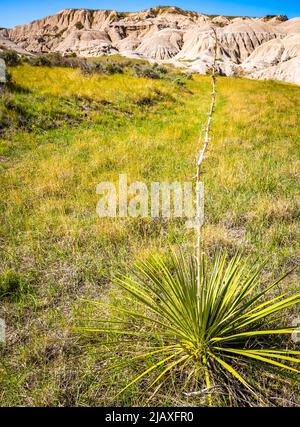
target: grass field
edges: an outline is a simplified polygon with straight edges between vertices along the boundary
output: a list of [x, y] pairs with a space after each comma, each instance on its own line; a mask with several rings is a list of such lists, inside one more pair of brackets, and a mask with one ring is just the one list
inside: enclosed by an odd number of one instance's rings
[[[181, 86], [171, 81], [140, 78], [124, 74], [108, 76], [83, 76], [79, 70], [21, 65], [10, 69], [14, 85], [4, 91], [0, 98], [0, 210], [0, 284], [13, 290], [1, 299], [0, 316], [7, 322], [7, 345], [0, 347], [0, 405], [107, 405], [130, 373], [126, 372], [120, 378], [107, 380], [102, 377], [102, 354], [95, 339], [83, 339], [72, 329], [85, 307], [84, 299], [99, 299], [108, 294], [110, 283], [108, 278], [140, 257], [174, 244], [193, 245], [192, 233], [187, 233], [182, 220], [156, 221], [149, 219], [100, 219], [96, 214], [96, 185], [105, 180], [117, 181], [119, 173], [127, 173], [130, 180], [155, 181], [191, 180], [195, 173], [194, 158], [198, 135], [209, 105], [211, 88], [209, 77], [196, 76]], [[264, 278], [268, 280], [299, 264], [300, 150], [300, 87], [286, 84], [219, 77], [217, 106], [213, 126], [212, 141], [204, 168], [206, 224], [204, 231], [204, 246], [209, 255], [219, 248], [226, 248], [230, 254], [241, 248], [251, 259], [268, 257]], [[159, 396], [154, 404], [185, 405], [202, 403], [179, 394], [171, 387]], [[122, 405], [143, 404], [140, 388], [136, 387], [113, 402]], [[296, 270], [283, 285], [289, 292], [300, 288]], [[289, 387], [289, 396], [285, 389], [277, 391], [279, 398], [295, 399], [296, 389]], [[299, 313], [290, 313], [291, 321]]]

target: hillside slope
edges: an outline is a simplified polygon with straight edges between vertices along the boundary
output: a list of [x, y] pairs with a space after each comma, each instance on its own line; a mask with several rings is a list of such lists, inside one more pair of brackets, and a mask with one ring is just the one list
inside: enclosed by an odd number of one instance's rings
[[[106, 295], [110, 278], [139, 258], [146, 259], [150, 250], [164, 253], [174, 242], [193, 246], [193, 236], [187, 233], [184, 223], [178, 219], [172, 221], [147, 218], [101, 219], [95, 214], [99, 197], [96, 192], [97, 184], [104, 181], [118, 182], [119, 173], [127, 173], [129, 181], [191, 181], [194, 175], [194, 157], [200, 128], [206, 116], [211, 94], [210, 78], [198, 75], [181, 87], [171, 80], [142, 78], [125, 74], [83, 76], [79, 70], [22, 65], [10, 69], [15, 84], [8, 87], [0, 98], [0, 213], [0, 286], [11, 286], [9, 295], [1, 296], [0, 315], [7, 322], [7, 344], [0, 347], [0, 406], [107, 406], [113, 403], [120, 406], [137, 406], [146, 404], [145, 382], [114, 399], [120, 389], [136, 371], [134, 366], [121, 370], [116, 377], [106, 370], [105, 357], [113, 358], [111, 353], [98, 347], [97, 336], [79, 338], [73, 328], [86, 313], [85, 299], [96, 300]], [[299, 263], [299, 212], [300, 88], [294, 85], [245, 79], [219, 78], [217, 104], [212, 129], [212, 139], [204, 169], [206, 221], [203, 238], [205, 252], [210, 256], [217, 250], [226, 249], [231, 254], [239, 249], [249, 256], [251, 261], [259, 257], [268, 261], [264, 274], [268, 282]], [[201, 406], [200, 398], [177, 393], [168, 383], [160, 388], [152, 404], [159, 406]], [[297, 405], [298, 393], [297, 385], [279, 387], [272, 376], [264, 377], [264, 387], [280, 406]], [[295, 272], [280, 285], [289, 292], [298, 286]], [[259, 374], [255, 366], [253, 377]]]

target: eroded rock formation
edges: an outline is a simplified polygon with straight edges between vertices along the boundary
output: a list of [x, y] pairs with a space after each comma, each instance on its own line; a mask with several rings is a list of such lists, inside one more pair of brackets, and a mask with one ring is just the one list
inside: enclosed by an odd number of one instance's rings
[[218, 39], [218, 67], [221, 73], [228, 75], [245, 74], [255, 78], [272, 78], [298, 83], [300, 78], [299, 58], [300, 54], [300, 18], [288, 19], [284, 16], [270, 16], [262, 18], [233, 18], [221, 16], [209, 16], [172, 7], [156, 7], [141, 12], [129, 13], [106, 10], [65, 9], [52, 16], [10, 29], [0, 30], [0, 49], [2, 40], [13, 48], [33, 53], [60, 52], [65, 55], [74, 53], [82, 57], [91, 57], [119, 53], [124, 56], [141, 58], [159, 62], [170, 62], [189, 71], [205, 73], [211, 66], [214, 43], [212, 28], [217, 29]]

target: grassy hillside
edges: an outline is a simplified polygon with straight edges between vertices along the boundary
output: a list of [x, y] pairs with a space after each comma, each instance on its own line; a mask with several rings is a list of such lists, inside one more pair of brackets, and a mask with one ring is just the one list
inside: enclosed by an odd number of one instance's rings
[[[209, 78], [197, 76], [181, 85], [167, 79], [153, 80], [124, 74], [83, 76], [79, 70], [21, 65], [10, 69], [14, 84], [0, 96], [0, 202], [1, 210], [0, 233], [0, 286], [10, 290], [1, 298], [0, 317], [6, 320], [8, 327], [8, 343], [0, 348], [0, 405], [104, 405], [110, 403], [120, 384], [126, 381], [127, 371], [118, 379], [103, 380], [101, 364], [103, 356], [95, 341], [83, 340], [71, 329], [85, 306], [84, 298], [98, 299], [107, 292], [110, 285], [107, 277], [154, 250], [164, 251], [168, 244], [180, 243], [192, 245], [192, 235], [187, 233], [182, 221], [153, 221], [149, 219], [100, 219], [96, 214], [97, 195], [95, 186], [102, 181], [117, 181], [119, 173], [127, 173], [132, 181], [191, 180], [194, 174], [194, 156], [200, 126], [205, 119], [211, 91]], [[265, 277], [270, 278], [296, 265], [299, 259], [300, 158], [300, 88], [286, 84], [225, 78], [218, 80], [218, 101], [213, 127], [213, 138], [205, 165], [206, 205], [205, 247], [210, 255], [218, 248], [225, 248], [232, 254], [240, 247], [252, 258], [268, 258]], [[155, 404], [200, 404], [170, 389], [159, 394]], [[121, 405], [140, 404], [144, 402], [138, 387], [116, 400]], [[283, 284], [288, 290], [297, 289], [297, 274], [293, 273]], [[290, 395], [275, 388], [274, 394], [295, 400], [292, 390]]]

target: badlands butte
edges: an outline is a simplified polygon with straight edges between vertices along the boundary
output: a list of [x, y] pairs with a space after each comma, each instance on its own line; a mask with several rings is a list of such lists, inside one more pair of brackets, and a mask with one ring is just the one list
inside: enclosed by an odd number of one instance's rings
[[156, 7], [139, 12], [120, 12], [109, 10], [66, 9], [46, 18], [13, 28], [0, 30], [0, 47], [14, 49], [20, 53], [40, 54], [54, 52], [59, 52], [65, 55], [75, 54], [80, 57], [94, 57], [117, 54], [127, 57], [144, 59], [161, 63], [170, 63], [187, 71], [205, 74], [211, 68], [214, 45], [214, 38], [212, 27], [216, 29], [218, 37], [218, 68], [220, 73], [227, 76], [245, 76], [257, 79], [271, 79], [300, 84], [300, 18], [289, 19], [285, 16], [269, 16], [260, 18], [213, 16], [184, 10], [174, 7]]

